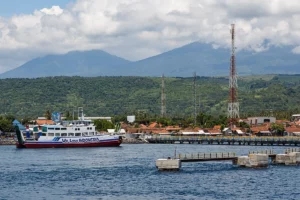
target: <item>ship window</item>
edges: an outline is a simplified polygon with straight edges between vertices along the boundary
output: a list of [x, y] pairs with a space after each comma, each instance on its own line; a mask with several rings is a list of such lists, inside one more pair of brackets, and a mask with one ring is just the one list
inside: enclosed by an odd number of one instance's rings
[[81, 136], [81, 133], [75, 133], [75, 136]]
[[55, 133], [55, 136], [60, 136], [60, 133]]
[[61, 128], [61, 130], [67, 130], [67, 128]]
[[42, 133], [42, 136], [46, 136], [46, 133]]
[[48, 133], [48, 136], [54, 136], [54, 133]]
[[90, 137], [91, 136], [95, 134], [93, 132], [89, 132]]
[[83, 136], [88, 136], [88, 134], [89, 133], [85, 132], [84, 131]]
[[80, 128], [77, 129], [80, 130]]
[[55, 130], [60, 130], [60, 128], [55, 128]]
[[68, 133], [68, 136], [74, 136], [74, 133]]
[[48, 130], [54, 130], [54, 128], [48, 128]]
[[61, 133], [61, 136], [67, 136], [67, 133]]

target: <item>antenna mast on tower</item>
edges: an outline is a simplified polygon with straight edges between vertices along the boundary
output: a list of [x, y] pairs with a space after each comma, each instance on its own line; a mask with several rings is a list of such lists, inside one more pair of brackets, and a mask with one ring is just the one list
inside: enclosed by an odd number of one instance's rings
[[196, 96], [196, 72], [194, 72], [194, 80], [193, 84], [194, 94], [194, 126], [196, 126], [196, 119], [197, 111]]
[[235, 36], [235, 25], [233, 24], [231, 24], [231, 36], [232, 44], [230, 64], [230, 68], [229, 85], [229, 93], [228, 112], [228, 116], [230, 120], [230, 126], [232, 126], [235, 119], [239, 118], [239, 111], [238, 92], [237, 77], [236, 73], [235, 60], [235, 42], [234, 44]]
[[161, 94], [161, 117], [166, 117], [166, 101], [165, 88], [164, 77], [164, 73], [162, 76]]

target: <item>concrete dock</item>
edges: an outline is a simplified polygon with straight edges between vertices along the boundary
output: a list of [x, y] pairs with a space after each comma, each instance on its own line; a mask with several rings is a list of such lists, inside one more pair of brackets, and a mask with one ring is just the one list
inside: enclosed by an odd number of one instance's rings
[[237, 160], [236, 165], [243, 167], [255, 168], [268, 167], [269, 163], [269, 156], [266, 154], [250, 154], [247, 156], [243, 156], [237, 157]]
[[232, 161], [232, 165], [237, 165], [243, 167], [253, 168], [257, 168], [268, 167], [271, 159], [271, 164], [300, 165], [300, 148], [294, 148], [292, 149], [288, 149], [284, 152], [289, 152], [286, 154], [276, 154], [271, 150], [259, 151], [255, 151], [249, 152], [248, 156], [236, 156], [236, 153], [232, 152], [220, 152], [203, 153], [183, 154], [179, 154], [178, 157], [165, 159], [158, 159], [156, 162], [156, 166], [158, 170], [180, 170], [182, 162], [194, 162], [217, 161]]
[[181, 160], [179, 159], [173, 159], [169, 158], [167, 159], [158, 159], [156, 162], [156, 166], [158, 169], [159, 170], [179, 170], [181, 167]]
[[288, 148], [290, 149], [286, 149], [284, 154], [277, 154], [275, 158], [275, 159], [272, 160], [272, 163], [276, 164], [289, 165], [300, 165], [300, 148]]

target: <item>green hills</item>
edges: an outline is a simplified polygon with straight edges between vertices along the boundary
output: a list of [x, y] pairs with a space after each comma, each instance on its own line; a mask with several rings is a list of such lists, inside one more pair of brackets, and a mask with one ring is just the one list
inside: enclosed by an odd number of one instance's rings
[[[1, 93], [0, 98], [0, 115], [11, 114], [20, 118], [25, 117], [34, 117], [43, 116], [46, 110], [66, 113], [68, 111], [71, 113], [79, 107], [83, 107], [86, 116], [103, 116], [132, 115], [141, 112], [153, 116], [160, 114], [161, 90], [161, 78], [155, 77], [63, 77], [50, 77], [30, 79], [1, 79], [0, 82]], [[239, 91], [240, 113], [242, 117], [257, 115], [277, 115], [287, 119], [291, 113], [300, 113], [300, 75], [262, 75], [260, 76], [246, 76], [238, 78]], [[227, 115], [228, 91], [228, 77], [197, 77], [196, 84], [196, 102], [197, 112], [203, 112], [214, 115]], [[174, 117], [186, 117], [193, 116], [194, 110], [194, 96], [193, 77], [181, 78], [182, 77], [171, 78], [165, 77], [165, 84], [167, 115]]]

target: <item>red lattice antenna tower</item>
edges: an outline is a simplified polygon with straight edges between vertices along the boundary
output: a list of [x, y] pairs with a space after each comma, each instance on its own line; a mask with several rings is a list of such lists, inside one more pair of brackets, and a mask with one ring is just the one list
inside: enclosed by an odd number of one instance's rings
[[233, 24], [231, 24], [231, 34], [232, 44], [230, 64], [230, 68], [229, 87], [229, 94], [228, 111], [228, 115], [230, 122], [230, 126], [232, 126], [235, 120], [236, 121], [239, 117], [239, 111], [238, 92], [237, 77], [236, 73], [235, 60], [235, 42], [234, 44], [235, 38], [235, 25]]

